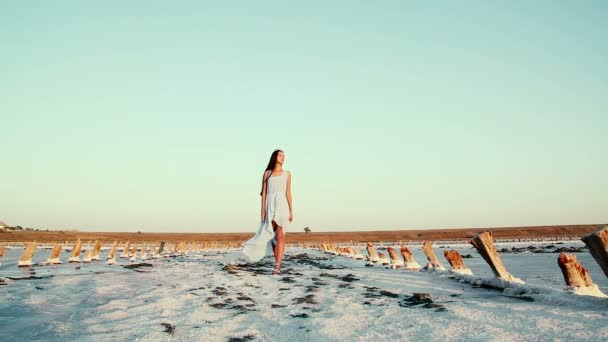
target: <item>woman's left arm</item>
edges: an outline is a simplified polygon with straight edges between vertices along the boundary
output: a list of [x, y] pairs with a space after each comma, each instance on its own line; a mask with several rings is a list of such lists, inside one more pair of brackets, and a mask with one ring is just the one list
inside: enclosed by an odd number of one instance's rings
[[286, 189], [286, 195], [289, 207], [290, 214], [289, 215], [289, 220], [290, 222], [293, 221], [293, 210], [292, 203], [291, 184], [291, 172], [288, 172], [287, 184]]

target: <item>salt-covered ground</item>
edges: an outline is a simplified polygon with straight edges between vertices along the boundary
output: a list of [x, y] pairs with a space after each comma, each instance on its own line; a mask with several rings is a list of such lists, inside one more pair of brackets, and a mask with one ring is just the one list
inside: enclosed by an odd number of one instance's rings
[[[152, 267], [128, 269], [99, 262], [88, 264], [70, 264], [16, 268], [16, 262], [23, 249], [10, 249], [1, 261], [0, 278], [38, 277], [18, 280], [6, 279], [6, 285], [0, 285], [0, 341], [238, 341], [255, 340], [300, 341], [369, 340], [494, 341], [525, 340], [608, 340], [608, 299], [577, 296], [563, 291], [563, 280], [557, 264], [557, 254], [500, 254], [508, 269], [514, 276], [524, 279], [533, 291], [519, 296], [460, 282], [448, 272], [431, 273], [384, 269], [379, 266], [366, 267], [365, 262], [327, 254], [316, 250], [288, 247], [282, 276], [271, 276], [273, 259], [268, 257], [258, 264], [244, 264], [238, 251], [206, 251], [188, 256], [151, 260]], [[446, 246], [474, 256], [463, 260], [478, 277], [491, 277], [491, 271], [480, 256], [466, 245]], [[579, 259], [603, 291], [608, 293], [608, 281], [588, 253], [576, 253]], [[414, 301], [412, 293], [429, 293], [433, 301]], [[49, 250], [38, 250], [34, 261], [42, 261], [48, 256]], [[414, 247], [414, 255], [421, 265], [425, 260], [419, 247]], [[440, 258], [444, 250], [435, 245], [436, 252]], [[68, 252], [62, 252], [62, 260], [67, 260]], [[128, 259], [117, 259], [125, 266]]]

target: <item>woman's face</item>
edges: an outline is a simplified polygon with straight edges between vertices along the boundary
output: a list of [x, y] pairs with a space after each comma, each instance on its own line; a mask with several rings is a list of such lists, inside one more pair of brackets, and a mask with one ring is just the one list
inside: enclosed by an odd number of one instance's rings
[[284, 152], [280, 151], [279, 153], [278, 151], [277, 158], [277, 163], [282, 164], [283, 164], [285, 159], [285, 155]]

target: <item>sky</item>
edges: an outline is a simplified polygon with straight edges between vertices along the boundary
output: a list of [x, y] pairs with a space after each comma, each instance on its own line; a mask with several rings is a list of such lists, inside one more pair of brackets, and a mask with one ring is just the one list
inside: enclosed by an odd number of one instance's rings
[[292, 172], [294, 222], [285, 231], [342, 231], [608, 223], [608, 20], [608, 1], [330, 1], [147, 1], [70, 1], [35, 2], [2, 1], [0, 9], [0, 220], [25, 227], [93, 231], [191, 232], [255, 232], [259, 226], [261, 176], [275, 147], [286, 151], [284, 168]]

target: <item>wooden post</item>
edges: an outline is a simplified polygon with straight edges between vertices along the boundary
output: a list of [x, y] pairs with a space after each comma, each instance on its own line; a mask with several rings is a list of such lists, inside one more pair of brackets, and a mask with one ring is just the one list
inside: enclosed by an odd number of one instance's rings
[[379, 254], [378, 252], [379, 263], [380, 263], [385, 266], [387, 266], [391, 263], [390, 262], [386, 256], [385, 254], [380, 252]]
[[157, 252], [158, 246], [155, 244], [151, 244], [150, 255], [151, 258], [155, 258], [154, 259], [159, 257]]
[[566, 289], [580, 295], [587, 295], [599, 297], [607, 297], [593, 282], [589, 273], [578, 261], [574, 254], [569, 254], [561, 253], [558, 257], [558, 264], [562, 271], [566, 284]]
[[92, 256], [93, 252], [90, 246], [90, 244], [87, 248], [87, 249], [83, 258], [83, 262], [86, 263], [90, 263], [92, 259]]
[[491, 268], [495, 276], [506, 281], [517, 283], [525, 283], [520, 279], [512, 276], [506, 269], [498, 253], [495, 248], [491, 232], [485, 232], [479, 234], [470, 241], [470, 242], [478, 251]]
[[403, 258], [405, 261], [404, 265], [405, 269], [410, 270], [418, 270], [421, 268], [420, 266], [415, 260], [411, 251], [410, 251], [408, 247], [402, 245], [401, 250], [401, 254]]
[[445, 269], [441, 264], [436, 256], [432, 247], [432, 242], [428, 241], [424, 241], [423, 246], [422, 244], [422, 249], [429, 262], [425, 265], [424, 270], [445, 270]]
[[110, 265], [115, 265], [116, 263], [116, 259], [115, 259], [117, 247], [118, 242], [116, 241], [114, 241], [113, 245], [107, 257], [107, 263]]
[[370, 263], [368, 264], [372, 265], [371, 264], [379, 262], [379, 257], [376, 253], [371, 242], [367, 242], [367, 246], [366, 249], [368, 253], [368, 259]]
[[127, 240], [121, 254], [120, 253], [120, 258], [127, 258], [129, 257], [130, 247], [130, 242]]
[[462, 259], [462, 257], [458, 251], [454, 250], [444, 250], [444, 256], [447, 260], [451, 266], [453, 272], [462, 274], [473, 275], [472, 271], [468, 268], [467, 268]]
[[71, 257], [69, 258], [69, 262], [80, 262], [80, 255], [81, 251], [82, 243], [80, 239], [78, 239], [74, 244], [74, 246], [72, 250]]
[[360, 252], [359, 248], [354, 248], [354, 258], [357, 260], [363, 260], [364, 258], [362, 254]]
[[[4, 246], [0, 246], [0, 260], [3, 257], [6, 252], [6, 248]], [[0, 264], [1, 266], [1, 261]]]
[[391, 267], [394, 269], [400, 268], [404, 267], [404, 263], [402, 259], [398, 256], [394, 248], [389, 246], [388, 248], [387, 246], [387, 251], [391, 260]]
[[36, 252], [37, 244], [36, 242], [27, 242], [25, 246], [24, 252], [20, 258], [18, 262], [18, 267], [27, 267], [32, 266], [32, 260], [33, 256]]
[[63, 263], [60, 261], [60, 255], [62, 248], [63, 247], [59, 244], [56, 244], [51, 252], [51, 253], [47, 261], [48, 264], [59, 264]]
[[586, 245], [589, 249], [590, 253], [603, 270], [604, 274], [608, 277], [608, 225], [592, 233], [582, 237], [582, 240]]
[[142, 261], [147, 259], [147, 243], [143, 243], [142, 245], [141, 252], [141, 257]]
[[130, 254], [130, 261], [134, 262], [135, 260], [136, 262], [137, 254], [137, 248], [136, 246], [132, 246], [131, 249], [129, 256]]
[[158, 252], [159, 255], [162, 255], [164, 251], [165, 241], [161, 241], [160, 244]]
[[100, 240], [96, 240], [91, 258], [93, 260], [100, 260], [100, 252], [102, 245], [101, 241]]

